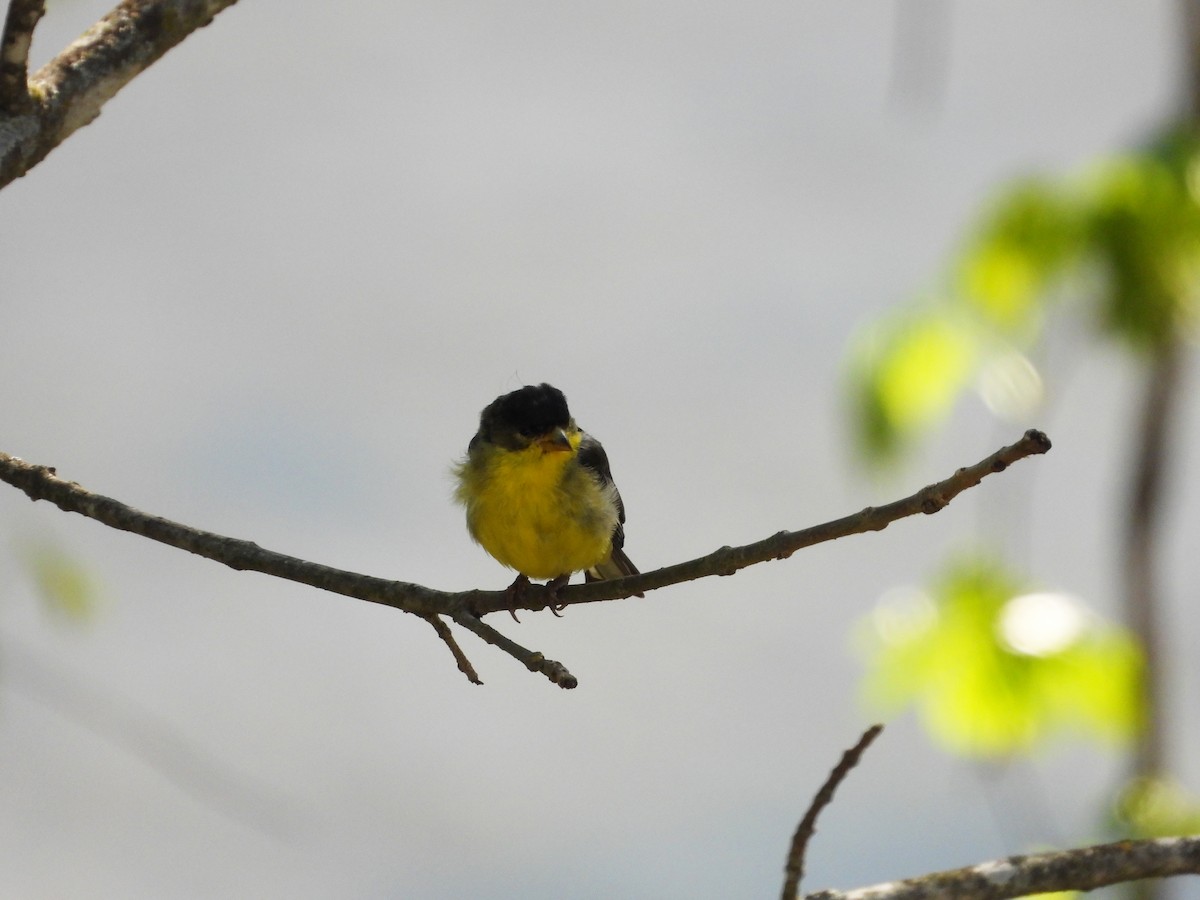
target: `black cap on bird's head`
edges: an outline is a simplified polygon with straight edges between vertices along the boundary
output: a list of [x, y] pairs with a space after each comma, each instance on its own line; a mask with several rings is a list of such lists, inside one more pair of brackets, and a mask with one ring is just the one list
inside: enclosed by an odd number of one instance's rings
[[517, 449], [528, 445], [537, 438], [569, 427], [572, 423], [566, 399], [562, 392], [547, 383], [526, 386], [498, 398], [486, 407], [481, 414], [479, 437], [511, 449]]

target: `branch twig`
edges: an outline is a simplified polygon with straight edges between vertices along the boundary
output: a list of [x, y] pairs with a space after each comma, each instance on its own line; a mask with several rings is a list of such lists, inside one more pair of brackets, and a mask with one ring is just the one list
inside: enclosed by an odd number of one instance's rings
[[[79, 513], [116, 529], [127, 531], [208, 558], [238, 570], [255, 571], [421, 616], [445, 615], [562, 687], [575, 687], [576, 680], [561, 664], [519, 646], [480, 621], [481, 615], [513, 608], [513, 598], [505, 591], [446, 592], [419, 585], [349, 572], [264, 549], [253, 542], [204, 531], [143, 512], [58, 477], [53, 468], [29, 463], [0, 451], [0, 480], [20, 489], [33, 500], [47, 500], [65, 511]], [[745, 567], [768, 560], [786, 558], [798, 549], [857, 533], [880, 530], [895, 520], [919, 513], [932, 514], [991, 473], [1002, 471], [1015, 461], [1048, 451], [1051, 442], [1042, 432], [1030, 430], [1020, 441], [902, 500], [799, 531], [783, 532], [744, 547], [724, 547], [704, 557], [636, 576], [563, 588], [553, 597], [542, 585], [532, 585], [523, 592], [517, 608], [539, 611], [552, 603], [563, 605], [615, 599], [712, 575], [729, 575]]]
[[464, 610], [454, 616], [456, 622], [474, 633], [484, 641], [497, 647], [521, 662], [532, 672], [543, 674], [553, 683], [565, 689], [573, 689], [579, 683], [563, 664], [547, 658], [539, 652], [528, 650], [505, 636], [469, 612]]
[[824, 890], [805, 895], [805, 900], [1005, 900], [1035, 894], [1066, 890], [1087, 891], [1110, 885], [1148, 878], [1200, 873], [1200, 836], [1119, 842], [1058, 852], [1010, 857], [959, 869], [847, 891]]
[[[237, 0], [124, 0], [29, 80], [26, 107], [7, 119], [0, 118], [0, 189], [32, 168], [73, 132], [96, 119], [102, 106], [141, 72], [198, 29], [208, 24], [219, 13]], [[34, 6], [29, 0], [14, 0], [14, 5]]]
[[45, 0], [10, 0], [0, 43], [0, 114], [16, 115], [30, 111], [33, 105], [28, 86], [28, 58], [34, 30], [45, 11]]
[[805, 856], [808, 843], [815, 831], [816, 820], [821, 811], [830, 803], [837, 788], [848, 774], [858, 763], [862, 755], [883, 729], [883, 725], [875, 724], [865, 731], [855, 746], [846, 751], [814, 798], [800, 822], [794, 835], [785, 868], [786, 875], [782, 893], [782, 900], [795, 900], [798, 896], [801, 881], [803, 877]]

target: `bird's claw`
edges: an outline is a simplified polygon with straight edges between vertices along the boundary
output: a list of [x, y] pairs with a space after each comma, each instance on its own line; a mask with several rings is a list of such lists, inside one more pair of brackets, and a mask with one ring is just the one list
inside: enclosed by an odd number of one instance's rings
[[[525, 574], [519, 574], [512, 584], [505, 590], [506, 599], [509, 604], [508, 610], [514, 621], [519, 622], [516, 611], [531, 583]], [[558, 590], [567, 584], [570, 577], [570, 573], [552, 578], [545, 586], [550, 600], [548, 607], [555, 616], [561, 617], [561, 611], [567, 606], [558, 602]]]
[[523, 574], [519, 574], [514, 581], [505, 591], [506, 599], [509, 604], [509, 612], [515, 622], [519, 623], [520, 621], [516, 614], [516, 610], [530, 584], [528, 578]]
[[566, 604], [558, 602], [558, 590], [569, 582], [570, 574], [564, 574], [557, 577], [546, 583], [546, 588], [550, 598], [549, 610], [557, 617], [562, 617], [561, 611], [566, 608]]

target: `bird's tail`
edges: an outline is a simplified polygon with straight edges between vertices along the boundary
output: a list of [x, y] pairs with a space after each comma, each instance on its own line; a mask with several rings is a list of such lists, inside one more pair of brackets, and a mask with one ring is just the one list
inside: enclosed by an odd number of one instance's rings
[[[608, 557], [585, 572], [585, 580], [589, 582], [593, 581], [614, 579], [626, 576], [640, 574], [640, 572], [627, 556], [622, 549], [614, 547]], [[642, 593], [633, 595], [639, 597], [645, 597]]]

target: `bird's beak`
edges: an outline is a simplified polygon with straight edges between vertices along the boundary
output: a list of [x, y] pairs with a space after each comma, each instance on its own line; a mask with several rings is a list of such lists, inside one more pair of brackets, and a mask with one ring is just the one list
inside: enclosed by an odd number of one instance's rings
[[571, 451], [573, 448], [569, 438], [565, 431], [560, 428], [553, 431], [538, 439], [537, 443], [541, 446], [544, 452], [554, 452]]

